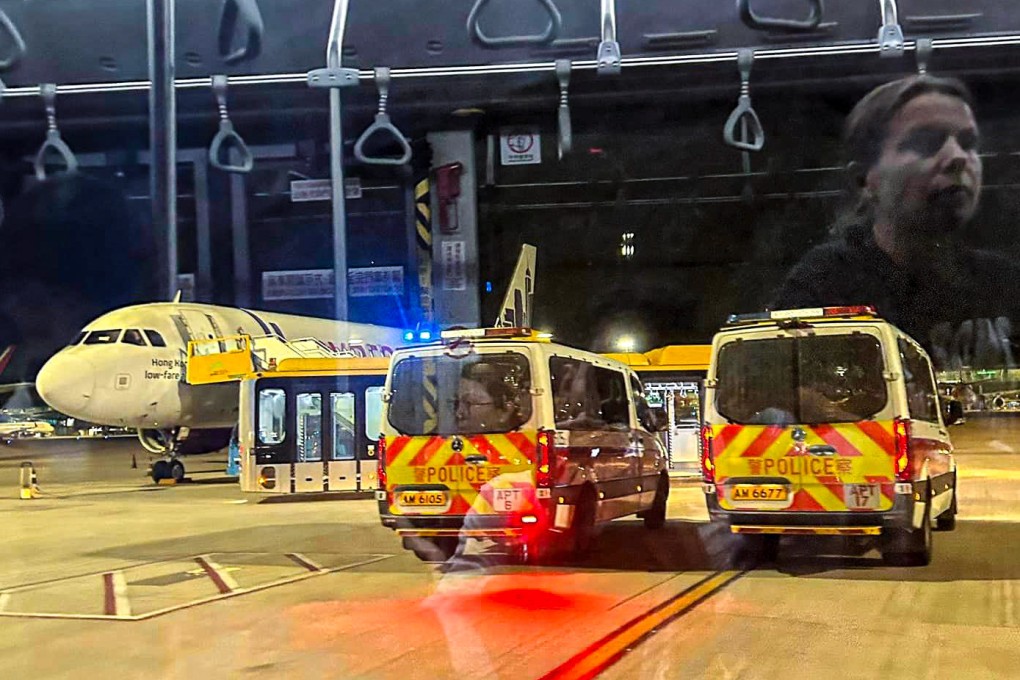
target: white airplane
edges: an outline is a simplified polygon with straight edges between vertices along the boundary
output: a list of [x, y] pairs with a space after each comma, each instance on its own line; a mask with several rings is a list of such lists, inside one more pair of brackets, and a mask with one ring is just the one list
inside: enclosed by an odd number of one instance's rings
[[[185, 470], [178, 456], [182, 445], [195, 431], [233, 428], [238, 418], [238, 384], [188, 385], [183, 379], [188, 341], [243, 333], [254, 337], [275, 335], [283, 339], [314, 338], [341, 351], [364, 356], [388, 356], [398, 346], [416, 338], [413, 332], [389, 327], [177, 301], [130, 306], [107, 313], [88, 324], [73, 342], [50, 358], [36, 376], [36, 390], [49, 407], [69, 416], [101, 425], [137, 428], [140, 442], [150, 453], [165, 455], [168, 460], [153, 465], [153, 477], [183, 478]], [[203, 449], [209, 451], [227, 445], [226, 435], [220, 445]]]

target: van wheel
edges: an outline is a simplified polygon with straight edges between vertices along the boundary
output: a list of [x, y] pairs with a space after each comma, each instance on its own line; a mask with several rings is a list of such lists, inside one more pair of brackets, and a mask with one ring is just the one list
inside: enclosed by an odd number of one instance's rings
[[594, 492], [588, 489], [583, 492], [575, 513], [572, 531], [573, 537], [573, 551], [576, 556], [583, 556], [589, 552], [594, 541], [595, 533], [596, 514], [597, 510]]
[[660, 529], [665, 525], [669, 490], [669, 485], [668, 476], [662, 474], [659, 478], [655, 496], [652, 507], [647, 510], [641, 515], [644, 521], [644, 526], [650, 530], [656, 530]]
[[957, 488], [955, 475], [954, 473], [953, 490], [953, 496], [950, 507], [941, 515], [936, 520], [935, 530], [940, 531], [953, 531], [956, 527], [957, 503]]
[[405, 538], [404, 547], [412, 550], [418, 559], [424, 562], [444, 562], [448, 560], [456, 553], [459, 543], [459, 537], [447, 537], [425, 538], [413, 537], [415, 538]]
[[522, 541], [513, 545], [511, 549], [511, 558], [514, 563], [522, 565], [533, 565], [538, 564], [544, 555], [538, 540], [533, 539], [529, 541]]
[[925, 566], [930, 563], [932, 555], [932, 523], [930, 513], [930, 494], [926, 486], [925, 493], [927, 500], [924, 505], [924, 513], [921, 527], [917, 529], [900, 529], [890, 530], [888, 534], [883, 536], [882, 557], [885, 563], [892, 566]]

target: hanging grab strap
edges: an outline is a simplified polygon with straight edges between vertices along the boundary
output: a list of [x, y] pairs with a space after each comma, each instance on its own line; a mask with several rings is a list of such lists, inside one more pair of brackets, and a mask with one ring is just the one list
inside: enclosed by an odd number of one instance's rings
[[[229, 116], [227, 105], [227, 93], [228, 81], [226, 75], [214, 75], [211, 80], [213, 92], [217, 102], [219, 113], [219, 130], [211, 142], [209, 150], [209, 161], [212, 166], [225, 172], [242, 174], [250, 172], [253, 166], [253, 155], [240, 135], [235, 131]], [[238, 153], [239, 159], [237, 163], [231, 163], [228, 155], [227, 159], [221, 159], [225, 145], [234, 147]]]
[[879, 30], [877, 39], [880, 49], [880, 57], [897, 57], [903, 55], [905, 47], [905, 41], [902, 28], [898, 22], [898, 12], [896, 0], [879, 0], [882, 25]]
[[933, 44], [931, 38], [920, 38], [916, 40], [916, 56], [918, 75], [926, 75], [928, 71], [928, 64], [933, 51]]
[[796, 20], [780, 18], [763, 17], [755, 14], [750, 5], [751, 0], [737, 0], [737, 9], [742, 22], [750, 28], [756, 30], [795, 32], [808, 32], [816, 29], [821, 22], [824, 12], [823, 0], [807, 0], [810, 7], [810, 14], [806, 20]]
[[[387, 111], [387, 106], [389, 94], [390, 72], [389, 67], [377, 67], [374, 71], [374, 77], [379, 92], [378, 109], [373, 123], [364, 130], [357, 140], [354, 147], [354, 155], [359, 162], [369, 165], [392, 165], [397, 166], [406, 164], [411, 160], [412, 154], [411, 147], [401, 132], [391, 121]], [[399, 156], [369, 156], [364, 153], [364, 146], [367, 140], [377, 133], [390, 136], [400, 146], [401, 152]]]
[[536, 0], [550, 16], [550, 22], [542, 34], [495, 37], [490, 37], [483, 32], [479, 22], [482, 11], [491, 0], [477, 0], [469, 13], [467, 21], [467, 29], [472, 39], [476, 41], [484, 47], [495, 48], [540, 45], [547, 44], [558, 38], [562, 28], [562, 17], [553, 0]]
[[[260, 52], [264, 28], [264, 24], [257, 0], [224, 0], [219, 24], [218, 39], [219, 54], [226, 64], [233, 64], [256, 58]], [[231, 48], [235, 35], [244, 41], [237, 47]]]
[[752, 105], [750, 94], [750, 77], [754, 56], [753, 51], [749, 49], [741, 49], [738, 53], [738, 64], [741, 80], [741, 90], [737, 105], [727, 120], [724, 127], [724, 140], [727, 145], [743, 151], [759, 151], [763, 148], [765, 137], [760, 121]]
[[562, 59], [555, 62], [555, 69], [560, 89], [560, 95], [558, 111], [558, 157], [561, 161], [565, 155], [570, 153], [573, 145], [571, 116], [569, 105], [569, 95], [568, 91], [571, 73], [571, 60]]
[[27, 48], [23, 38], [16, 26], [7, 14], [0, 8], [0, 28], [7, 35], [10, 40], [12, 47], [10, 54], [0, 60], [0, 71], [6, 71], [12, 67], [25, 55]]
[[47, 179], [46, 162], [46, 156], [51, 150], [59, 155], [65, 166], [65, 172], [71, 173], [77, 171], [78, 163], [76, 156], [62, 139], [56, 120], [55, 101], [57, 92], [55, 84], [41, 84], [40, 89], [40, 94], [44, 102], [47, 120], [47, 132], [45, 140], [37, 152], [34, 164], [35, 175], [38, 180], [43, 181]]

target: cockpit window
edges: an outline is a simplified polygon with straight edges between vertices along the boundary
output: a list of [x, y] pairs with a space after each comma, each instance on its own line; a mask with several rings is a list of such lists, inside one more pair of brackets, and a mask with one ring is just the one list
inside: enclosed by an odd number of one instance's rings
[[83, 341], [87, 334], [85, 331], [82, 331], [70, 342], [68, 346], [74, 346], [79, 345]]
[[146, 344], [142, 332], [136, 329], [126, 329], [120, 341], [120, 343], [141, 346], [145, 346]]
[[102, 330], [89, 332], [84, 341], [84, 345], [94, 345], [111, 344], [116, 343], [121, 333], [120, 329], [114, 330]]
[[144, 332], [150, 343], [153, 347], [167, 347], [166, 343], [160, 333], [154, 330], [146, 329]]

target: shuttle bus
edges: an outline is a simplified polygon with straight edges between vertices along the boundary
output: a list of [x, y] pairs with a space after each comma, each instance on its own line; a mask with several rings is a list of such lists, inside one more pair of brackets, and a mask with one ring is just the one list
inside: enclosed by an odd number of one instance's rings
[[187, 367], [189, 383], [240, 381], [238, 440], [240, 463], [240, 485], [243, 492], [277, 495], [332, 492], [370, 492], [376, 488], [377, 474], [376, 444], [379, 436], [383, 386], [390, 359], [386, 357], [359, 357], [338, 353], [306, 341], [282, 342], [277, 339], [240, 336], [191, 343]]

